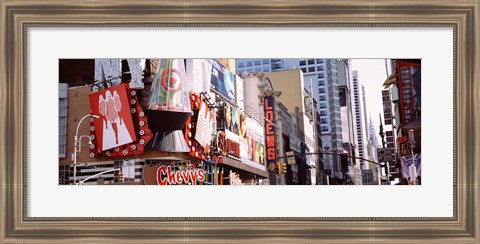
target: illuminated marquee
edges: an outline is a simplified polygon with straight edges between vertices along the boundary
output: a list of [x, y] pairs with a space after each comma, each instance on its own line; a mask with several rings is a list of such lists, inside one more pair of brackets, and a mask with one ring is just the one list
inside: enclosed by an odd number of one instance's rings
[[274, 97], [272, 96], [267, 96], [269, 97], [265, 97], [264, 101], [265, 123], [266, 146], [266, 155], [267, 163], [276, 163], [276, 153], [275, 130], [275, 126], [274, 103]]
[[202, 169], [196, 168], [180, 171], [176, 171], [169, 165], [160, 165], [157, 171], [157, 183], [160, 185], [168, 185], [187, 184], [192, 183], [190, 184], [195, 185], [199, 182], [203, 182], [205, 179], [205, 171]]

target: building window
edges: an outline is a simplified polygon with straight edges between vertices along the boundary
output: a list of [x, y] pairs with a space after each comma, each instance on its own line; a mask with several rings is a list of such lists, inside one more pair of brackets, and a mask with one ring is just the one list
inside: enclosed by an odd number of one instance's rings
[[255, 72], [261, 72], [262, 71], [261, 67], [256, 67], [255, 70]]
[[325, 78], [325, 77], [324, 73], [320, 73], [316, 76], [319, 78]]
[[326, 126], [322, 126], [321, 129], [322, 127], [322, 131], [328, 131], [328, 127]]
[[68, 101], [67, 103], [68, 97], [68, 84], [64, 83], [60, 83], [59, 86], [59, 158], [65, 158], [67, 153], [67, 117]]
[[305, 60], [301, 60], [299, 64], [301, 66], [305, 66], [306, 65], [306, 61]]
[[250, 61], [249, 60], [246, 64], [247, 67], [252, 66], [252, 62]]
[[320, 108], [326, 108], [327, 107], [325, 103], [320, 103]]
[[323, 59], [316, 59], [317, 64], [323, 64], [324, 63]]
[[261, 65], [261, 60], [255, 60], [254, 62], [255, 66], [257, 66]]
[[320, 113], [321, 116], [327, 116], [327, 112], [325, 110], [321, 110]]
[[304, 73], [308, 72], [306, 70], [306, 68], [301, 68], [302, 72]]
[[264, 64], [269, 64], [269, 60], [267, 59], [265, 59], [261, 62]]
[[309, 59], [308, 62], [309, 66], [310, 65], [316, 64], [315, 63], [314, 59]]
[[241, 68], [245, 67], [245, 63], [241, 62], [239, 62], [238, 65], [239, 68]]
[[253, 72], [253, 68], [249, 68], [248, 67], [247, 72], [252, 73]]
[[308, 70], [310, 72], [315, 72], [315, 67], [309, 67]]
[[270, 67], [263, 67], [263, 72], [270, 72]]

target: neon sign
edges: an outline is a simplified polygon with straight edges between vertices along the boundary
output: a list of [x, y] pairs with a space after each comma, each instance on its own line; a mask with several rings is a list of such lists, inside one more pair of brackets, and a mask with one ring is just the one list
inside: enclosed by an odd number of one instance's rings
[[269, 97], [265, 97], [264, 101], [265, 123], [266, 145], [266, 154], [267, 163], [276, 163], [276, 153], [275, 130], [275, 126], [274, 103], [274, 97], [272, 96], [267, 96]]

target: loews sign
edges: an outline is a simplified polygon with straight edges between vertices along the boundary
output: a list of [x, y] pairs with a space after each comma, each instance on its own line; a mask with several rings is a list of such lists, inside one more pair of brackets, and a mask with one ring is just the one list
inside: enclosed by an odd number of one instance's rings
[[266, 146], [266, 154], [267, 164], [270, 163], [276, 163], [276, 153], [275, 130], [275, 125], [274, 102], [274, 98], [273, 96], [269, 96], [264, 98], [264, 102], [265, 124]]

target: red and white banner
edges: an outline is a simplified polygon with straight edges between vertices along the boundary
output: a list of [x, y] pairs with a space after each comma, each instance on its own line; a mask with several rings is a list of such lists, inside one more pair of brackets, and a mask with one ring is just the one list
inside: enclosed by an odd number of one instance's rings
[[190, 102], [194, 115], [189, 118], [186, 124], [185, 129], [185, 138], [189, 147], [190, 153], [191, 156], [202, 159], [210, 159], [210, 146], [212, 138], [212, 125], [214, 116], [206, 102], [202, 100], [199, 94], [192, 92], [191, 91], [190, 95]]
[[212, 138], [212, 132], [213, 114], [208, 106], [204, 101], [200, 101], [198, 116], [196, 126], [195, 136], [195, 140], [204, 148], [206, 148], [209, 144]]

